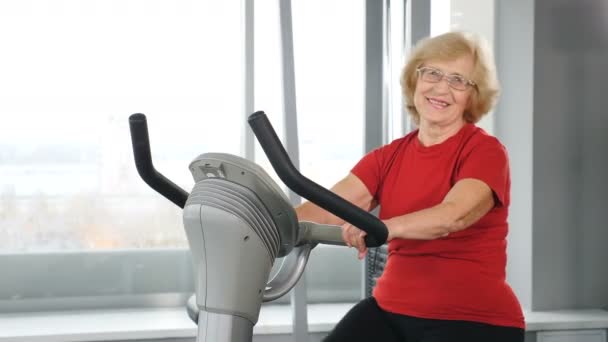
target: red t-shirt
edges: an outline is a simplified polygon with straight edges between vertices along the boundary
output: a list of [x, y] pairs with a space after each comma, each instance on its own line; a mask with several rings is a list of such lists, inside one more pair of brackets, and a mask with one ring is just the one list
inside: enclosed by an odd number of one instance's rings
[[424, 147], [418, 140], [418, 130], [409, 134], [369, 153], [353, 168], [352, 173], [360, 178], [380, 205], [380, 219], [387, 219], [434, 206], [442, 202], [445, 196], [455, 183], [464, 178], [474, 178], [482, 181], [492, 189], [495, 197], [495, 207], [477, 222], [466, 229], [436, 240], [417, 240], [395, 239], [389, 242], [389, 256], [383, 274], [378, 280], [373, 293], [380, 307], [391, 312], [423, 318], [472, 321], [504, 326], [525, 328], [524, 317], [519, 303], [511, 288], [506, 282], [506, 239], [508, 228], [507, 218], [510, 199], [510, 181], [508, 160], [506, 150], [498, 140], [472, 124], [466, 124], [458, 133], [440, 144]]

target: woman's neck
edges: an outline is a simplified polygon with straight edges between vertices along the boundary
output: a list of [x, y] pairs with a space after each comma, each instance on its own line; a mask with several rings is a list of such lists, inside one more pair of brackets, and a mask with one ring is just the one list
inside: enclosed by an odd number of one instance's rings
[[447, 125], [439, 125], [426, 122], [421, 122], [419, 127], [418, 138], [421, 144], [426, 147], [434, 145], [439, 144], [458, 133], [458, 131], [467, 123], [463, 120]]

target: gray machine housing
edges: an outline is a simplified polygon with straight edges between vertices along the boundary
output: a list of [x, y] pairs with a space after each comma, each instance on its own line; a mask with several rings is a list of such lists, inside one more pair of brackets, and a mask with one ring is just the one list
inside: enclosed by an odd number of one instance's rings
[[[340, 227], [319, 225], [309, 222], [298, 222], [294, 209], [281, 189], [263, 169], [249, 160], [234, 155], [218, 153], [207, 153], [199, 156], [189, 166], [196, 183], [184, 206], [183, 219], [196, 273], [196, 295], [189, 303], [189, 314], [198, 324], [198, 341], [226, 342], [231, 341], [251, 341], [253, 327], [257, 322], [262, 301], [271, 301], [284, 295], [294, 286], [303, 272], [312, 248], [318, 243], [343, 245]], [[267, 281], [276, 258], [285, 257], [281, 267], [273, 279]]]

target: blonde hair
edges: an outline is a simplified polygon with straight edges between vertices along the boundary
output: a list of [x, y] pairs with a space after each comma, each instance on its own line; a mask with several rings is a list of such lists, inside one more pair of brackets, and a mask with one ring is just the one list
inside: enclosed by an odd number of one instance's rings
[[475, 84], [469, 100], [469, 104], [464, 113], [464, 118], [467, 122], [476, 123], [493, 108], [497, 101], [500, 90], [492, 52], [487, 43], [478, 36], [463, 32], [450, 32], [435, 37], [423, 39], [417, 43], [410, 56], [409, 60], [403, 69], [401, 76], [401, 84], [406, 108], [416, 123], [419, 124], [420, 116], [414, 104], [414, 94], [418, 78], [417, 69], [429, 60], [449, 61], [466, 56], [472, 56], [474, 68], [472, 75], [467, 75]]

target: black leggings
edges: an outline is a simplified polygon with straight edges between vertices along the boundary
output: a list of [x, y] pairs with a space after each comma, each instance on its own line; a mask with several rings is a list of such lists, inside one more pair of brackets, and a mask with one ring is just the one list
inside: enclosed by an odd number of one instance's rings
[[461, 341], [472, 342], [524, 342], [524, 330], [519, 328], [499, 326], [475, 322], [431, 319], [426, 319], [390, 313], [383, 310], [378, 306], [374, 298], [370, 297], [361, 301], [349, 311], [323, 341], [328, 342], [347, 342], [368, 341], [397, 342], [457, 342]]

